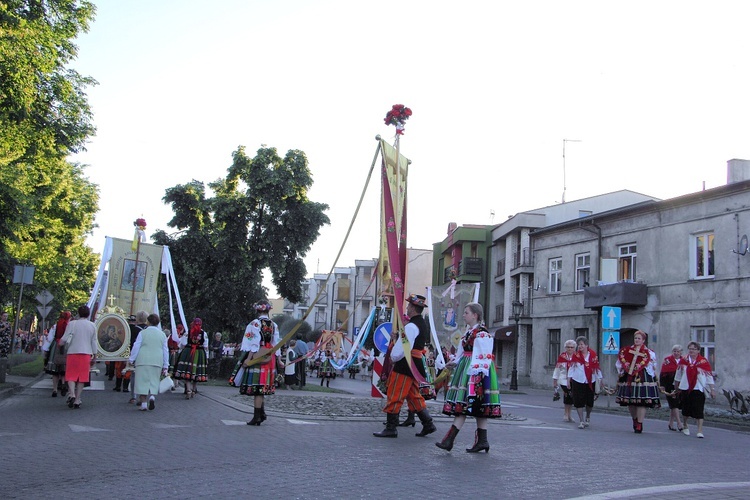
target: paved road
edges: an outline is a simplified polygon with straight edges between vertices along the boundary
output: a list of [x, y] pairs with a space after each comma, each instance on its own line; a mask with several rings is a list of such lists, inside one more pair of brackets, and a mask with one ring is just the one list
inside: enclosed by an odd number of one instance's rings
[[[302, 391], [282, 391], [268, 399], [269, 419], [260, 428], [245, 425], [252, 411], [231, 387], [203, 386], [197, 398], [187, 401], [178, 394], [160, 395], [155, 411], [141, 412], [126, 403], [127, 396], [111, 391], [112, 382], [106, 382], [105, 391], [85, 391], [81, 410], [68, 409], [61, 398], [50, 398], [48, 389], [30, 387], [0, 402], [0, 454], [3, 458], [0, 498], [119, 498], [130, 496], [141, 498], [396, 498], [415, 494], [427, 498], [483, 497], [488, 498], [618, 498], [677, 495], [683, 498], [750, 498], [749, 456], [750, 434], [706, 427], [706, 440], [667, 431], [666, 422], [647, 420], [644, 435], [635, 435], [626, 416], [594, 413], [591, 428], [584, 430], [563, 422], [561, 407], [551, 401], [549, 391], [526, 390], [526, 394], [503, 395], [504, 412], [514, 419], [492, 422], [489, 430], [490, 454], [466, 454], [464, 449], [472, 444], [474, 425], [470, 420], [458, 436], [454, 450], [448, 454], [433, 445], [450, 426], [449, 418], [436, 418], [439, 432], [423, 439], [414, 436], [415, 429], [401, 430], [397, 439], [377, 439], [370, 434], [381, 429], [382, 415], [370, 411], [369, 387], [365, 382], [337, 379], [332, 385], [348, 391], [351, 395], [324, 395]], [[342, 415], [346, 409], [359, 409], [359, 417]], [[439, 414], [439, 404], [432, 401], [431, 412]], [[318, 415], [308, 408], [322, 408]]]

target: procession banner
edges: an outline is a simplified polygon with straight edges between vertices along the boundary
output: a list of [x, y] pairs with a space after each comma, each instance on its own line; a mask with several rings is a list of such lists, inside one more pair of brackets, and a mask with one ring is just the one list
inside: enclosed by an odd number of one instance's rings
[[[432, 333], [437, 336], [440, 346], [447, 348], [449, 352], [456, 352], [464, 332], [462, 316], [465, 306], [470, 302], [476, 302], [478, 298], [479, 284], [475, 283], [460, 284], [452, 283], [444, 285], [429, 287], [428, 292], [429, 296], [428, 311]], [[442, 353], [438, 351], [437, 355], [442, 357]]]
[[134, 315], [138, 310], [152, 311], [156, 300], [157, 285], [163, 250], [162, 246], [144, 243], [140, 243], [135, 251], [131, 247], [133, 241], [113, 238], [112, 254], [109, 266], [109, 270], [107, 294], [102, 301], [108, 305], [120, 307], [128, 315]]

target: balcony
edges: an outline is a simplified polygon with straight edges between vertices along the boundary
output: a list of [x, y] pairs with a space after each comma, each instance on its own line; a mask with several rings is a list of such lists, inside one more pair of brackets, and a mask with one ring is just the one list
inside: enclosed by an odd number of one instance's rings
[[592, 309], [597, 309], [604, 306], [627, 307], [643, 307], [647, 305], [647, 284], [624, 281], [616, 283], [596, 285], [584, 288], [584, 307]]
[[514, 252], [512, 256], [512, 266], [511, 270], [515, 270], [522, 267], [533, 267], [533, 262], [532, 255], [529, 248], [528, 247], [521, 249], [521, 252]]

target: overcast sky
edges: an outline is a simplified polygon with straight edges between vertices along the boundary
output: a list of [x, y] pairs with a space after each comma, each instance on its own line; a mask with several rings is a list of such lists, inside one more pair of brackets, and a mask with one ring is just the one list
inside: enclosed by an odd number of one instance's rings
[[[750, 2], [632, 1], [480, 1], [295, 1], [95, 0], [98, 11], [89, 33], [78, 38], [79, 56], [72, 67], [100, 82], [88, 91], [98, 132], [85, 152], [72, 159], [88, 165], [86, 172], [102, 193], [91, 247], [101, 252], [105, 236], [131, 238], [135, 217], [147, 218], [147, 235], [166, 227], [172, 211], [161, 201], [167, 188], [196, 179], [207, 183], [225, 175], [234, 149], [243, 144], [251, 156], [263, 144], [277, 148], [281, 156], [291, 148], [306, 152], [315, 181], [309, 198], [330, 205], [328, 225], [306, 259], [309, 274], [328, 271], [346, 232], [375, 153], [377, 133], [392, 143], [395, 129], [382, 123], [386, 112], [398, 102], [414, 110], [401, 143], [401, 153], [412, 160], [409, 176], [409, 247], [428, 248], [445, 237], [448, 224], [498, 224], [512, 214], [561, 202], [564, 186], [566, 202], [623, 188], [665, 199], [725, 184], [727, 159], [750, 158], [750, 37], [746, 36]], [[339, 266], [350, 266], [357, 259], [377, 257], [380, 187], [376, 174]], [[565, 177], [562, 156], [564, 139], [582, 141], [566, 143]]]

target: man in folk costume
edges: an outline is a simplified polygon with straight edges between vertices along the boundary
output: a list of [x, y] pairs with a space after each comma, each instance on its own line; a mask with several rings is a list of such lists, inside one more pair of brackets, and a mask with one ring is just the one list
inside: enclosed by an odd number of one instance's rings
[[633, 422], [633, 429], [635, 433], [642, 433], [644, 420], [647, 408], [657, 408], [661, 406], [658, 394], [658, 380], [656, 376], [656, 354], [646, 346], [647, 336], [645, 332], [639, 330], [634, 333], [634, 344], [620, 349], [616, 363], [619, 375], [616, 402], [622, 406], [628, 406]]
[[689, 437], [688, 418], [691, 417], [697, 420], [697, 438], [704, 438], [703, 431], [705, 396], [707, 391], [713, 399], [715, 395], [715, 384], [710, 363], [707, 359], [700, 354], [700, 344], [692, 340], [688, 345], [688, 355], [680, 359], [677, 372], [675, 376], [675, 383], [682, 399], [682, 414], [684, 418], [684, 426], [683, 433]]
[[[579, 429], [586, 429], [590, 424], [590, 416], [595, 398], [597, 381], [602, 380], [602, 375], [598, 358], [597, 353], [589, 347], [587, 338], [583, 336], [579, 336], [576, 340], [577, 350], [572, 363], [568, 371], [568, 383], [573, 396], [573, 403], [579, 417]], [[586, 411], [585, 421], [583, 414], [584, 406]]]
[[[422, 437], [437, 431], [426, 405], [424, 398], [420, 393], [419, 382], [415, 376], [413, 370], [421, 375], [423, 381], [426, 377], [422, 357], [424, 348], [429, 339], [429, 331], [422, 314], [426, 304], [426, 298], [420, 295], [412, 294], [406, 299], [407, 303], [406, 311], [409, 321], [400, 334], [396, 332], [392, 333], [393, 346], [389, 357], [393, 363], [393, 368], [387, 379], [387, 402], [383, 410], [387, 415], [386, 428], [373, 436], [395, 438], [398, 434], [397, 429], [400, 410], [405, 399], [410, 410], [416, 413], [423, 425], [422, 429], [416, 436]], [[404, 348], [405, 344], [410, 350], [412, 361], [411, 367], [406, 359]]]

